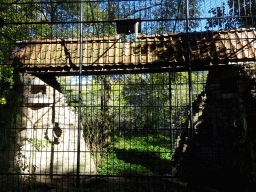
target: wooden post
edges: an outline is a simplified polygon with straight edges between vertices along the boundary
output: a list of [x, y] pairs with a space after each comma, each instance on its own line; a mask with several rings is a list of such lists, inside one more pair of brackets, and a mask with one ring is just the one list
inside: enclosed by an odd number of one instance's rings
[[135, 41], [137, 41], [137, 39], [139, 31], [139, 22], [138, 20], [135, 24]]

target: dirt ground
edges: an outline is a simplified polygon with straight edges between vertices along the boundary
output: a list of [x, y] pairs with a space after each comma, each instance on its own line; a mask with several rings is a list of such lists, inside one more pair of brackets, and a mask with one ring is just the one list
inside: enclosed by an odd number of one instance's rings
[[114, 192], [126, 192], [130, 191], [135, 192], [167, 192], [195, 192], [199, 190], [202, 191], [218, 191], [218, 190], [196, 187], [198, 188], [189, 187], [187, 183], [176, 178], [166, 177], [163, 178], [159, 177], [135, 176], [129, 177], [105, 177], [99, 176], [97, 177], [93, 176], [92, 178], [88, 177], [81, 179], [79, 188], [75, 187], [76, 183], [76, 177], [62, 177], [64, 178], [49, 180], [51, 179], [41, 179], [41, 182], [37, 182], [32, 184], [27, 183], [21, 186], [19, 191], [34, 192], [42, 192], [46, 191], [53, 192], [76, 192], [81, 191], [90, 192], [107, 192], [105, 191]]

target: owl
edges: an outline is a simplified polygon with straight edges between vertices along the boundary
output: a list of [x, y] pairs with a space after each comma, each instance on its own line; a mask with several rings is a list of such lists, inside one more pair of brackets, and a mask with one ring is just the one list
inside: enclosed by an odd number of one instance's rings
[[59, 138], [62, 134], [62, 129], [60, 128], [58, 123], [55, 123], [55, 126], [53, 128], [54, 137]]

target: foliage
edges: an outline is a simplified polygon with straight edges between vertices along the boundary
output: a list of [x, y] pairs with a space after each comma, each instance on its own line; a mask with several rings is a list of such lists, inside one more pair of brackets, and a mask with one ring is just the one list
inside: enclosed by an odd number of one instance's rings
[[168, 101], [169, 101], [169, 93], [167, 81], [167, 76], [162, 74], [153, 74], [143, 75], [139, 75], [129, 75], [124, 79], [125, 83], [121, 93], [124, 98], [126, 105], [131, 107], [126, 110], [130, 117], [132, 117], [135, 129], [138, 128], [143, 128], [151, 130], [151, 129], [156, 128], [165, 123], [158, 117], [163, 117], [168, 114], [161, 114], [164, 112], [160, 110], [165, 110], [170, 111], [164, 107], [169, 105]]
[[88, 21], [92, 21], [92, 23], [89, 23], [89, 22], [85, 24], [83, 33], [88, 37], [99, 37], [114, 36], [114, 26], [112, 22], [108, 22], [104, 23], [105, 22], [98, 22], [101, 21], [106, 21], [113, 20], [110, 15], [111, 15], [111, 8], [107, 6], [100, 2], [93, 2], [87, 1], [89, 2], [84, 2], [84, 16], [85, 14], [84, 20]]
[[[103, 100], [102, 87], [104, 91], [104, 83], [100, 76], [94, 78], [86, 83], [86, 89], [82, 90], [82, 119], [83, 131], [85, 139], [89, 144], [95, 153], [93, 154], [99, 164], [101, 164], [102, 159], [106, 158], [105, 154], [106, 150], [113, 150], [114, 146], [109, 143], [112, 136], [111, 130], [119, 130], [119, 137], [126, 135], [130, 131], [134, 131], [133, 136], [142, 131], [144, 138], [148, 134], [158, 136], [162, 128], [168, 128], [170, 125], [170, 105], [169, 80], [171, 80], [172, 97], [172, 118], [173, 128], [178, 128], [186, 122], [189, 101], [188, 100], [188, 73], [177, 73], [169, 75], [169, 73], [160, 73], [158, 74], [143, 74], [131, 75], [111, 76], [111, 97], [109, 101], [109, 107], [108, 114], [104, 117]], [[193, 91], [195, 95], [202, 92], [207, 73], [205, 72], [193, 72], [192, 77]], [[70, 89], [75, 95], [78, 93], [77, 86], [71, 86], [71, 79], [64, 79], [64, 76], [60, 82], [63, 88]], [[104, 126], [104, 118], [110, 123]], [[110, 152], [109, 156], [114, 156]]]
[[[41, 38], [45, 38], [47, 35], [46, 30], [47, 32], [47, 25], [42, 25], [42, 30], [37, 30], [37, 25], [18, 25], [14, 23], [20, 23], [21, 21], [26, 22], [44, 21], [38, 14], [37, 4], [14, 4], [6, 7], [1, 13], [1, 15], [4, 20], [4, 25], [0, 32], [0, 64], [6, 64], [9, 58], [9, 56], [12, 52], [14, 48], [15, 41], [25, 40], [29, 40], [34, 37]], [[6, 5], [3, 3], [12, 3], [12, 0], [2, 0], [3, 5]], [[28, 0], [21, 0], [20, 3], [26, 3]], [[38, 35], [36, 34], [40, 34], [40, 37]]]
[[[170, 103], [172, 108], [172, 118], [175, 127], [179, 127], [183, 125], [187, 117], [187, 106], [189, 105], [188, 90], [188, 73], [176, 73], [172, 76], [171, 74], [167, 73], [163, 73], [161, 74], [155, 74], [133, 75], [126, 76], [123, 81], [124, 85], [121, 93], [126, 103], [127, 108], [125, 113], [129, 114], [129, 118], [132, 124], [131, 126], [137, 128], [144, 128], [153, 131], [162, 127], [169, 127], [170, 123]], [[196, 95], [202, 92], [205, 80], [206, 82], [206, 72], [195, 72], [192, 74], [193, 94], [194, 92], [193, 99], [194, 99]], [[130, 124], [125, 123], [128, 128]], [[171, 88], [171, 95], [169, 94]]]
[[[169, 33], [170, 31], [175, 32], [182, 32], [186, 31], [186, 21], [185, 19], [187, 14], [186, 12], [187, 8], [186, 1], [179, 1], [181, 0], [172, 1], [164, 0], [166, 1], [161, 1], [161, 6], [160, 6], [155, 10], [154, 11], [154, 19], [160, 20], [166, 20], [158, 22], [156, 29], [158, 29], [153, 33]], [[200, 9], [200, 0], [189, 0], [189, 18], [194, 18], [199, 17], [201, 12], [200, 13], [199, 7]], [[189, 28], [188, 30], [196, 29], [199, 25], [197, 21], [195, 20], [190, 20], [188, 24]], [[170, 21], [165, 19], [177, 19], [174, 21]], [[179, 20], [178, 19], [184, 19], [182, 20], [177, 21]]]
[[46, 146], [47, 148], [50, 143], [50, 141], [46, 139], [47, 140], [41, 140], [36, 138], [32, 139], [34, 138], [26, 138], [25, 140], [32, 144], [32, 148], [33, 147], [38, 151], [39, 151], [44, 148], [45, 148]]
[[[47, 0], [43, 0], [39, 3], [35, 0], [20, 0], [19, 4], [14, 4], [5, 9], [2, 15], [5, 21], [6, 25], [4, 28], [3, 34], [8, 37], [15, 41], [16, 38], [19, 40], [40, 39], [59, 37], [73, 37], [73, 34], [77, 35], [76, 28], [78, 27], [71, 27], [70, 24], [60, 23], [62, 24], [57, 24], [54, 22], [78, 21], [79, 11], [79, 4], [70, 3], [68, 0], [57, 0], [51, 3]], [[23, 22], [31, 22], [34, 24], [28, 25], [15, 25], [11, 26], [11, 25], [7, 23], [20, 23]], [[17, 38], [13, 33], [9, 33], [4, 29], [8, 29], [17, 34]], [[13, 0], [4, 0], [4, 3], [11, 3]], [[41, 24], [39, 29], [38, 24]], [[20, 33], [21, 30], [24, 33]]]
[[93, 154], [96, 159], [96, 161], [100, 164], [101, 161], [100, 158], [103, 157], [103, 149], [107, 148], [108, 146], [108, 142], [110, 138], [109, 135], [109, 131], [110, 131], [103, 123], [104, 119], [101, 114], [99, 110], [94, 113], [88, 112], [90, 113], [85, 113], [88, 111], [84, 110], [83, 113], [83, 133], [86, 141], [89, 145], [91, 150], [95, 152]]
[[57, 80], [61, 87], [61, 90], [62, 92], [65, 96], [67, 100], [66, 101], [69, 106], [73, 105], [71, 104], [77, 102], [76, 97], [77, 99], [76, 93], [75, 95], [76, 90], [75, 90], [73, 85], [72, 84], [72, 77], [69, 77], [66, 76], [62, 77], [56, 77]]
[[[186, 31], [186, 1], [176, 0], [171, 1], [167, 0], [163, 0], [159, 1], [131, 1], [117, 2], [113, 1], [115, 17], [118, 18], [140, 18], [149, 22], [145, 23], [142, 23], [142, 33], [145, 34], [166, 33], [173, 32], [182, 32]], [[189, 0], [189, 18], [197, 18], [200, 14], [200, 6], [201, 0]], [[195, 29], [198, 25], [198, 22], [191, 20], [189, 23], [189, 30]]]
[[[80, 24], [71, 24], [68, 22], [76, 22], [80, 21], [80, 3], [72, 3], [67, 0], [55, 0], [54, 2], [46, 0], [39, 2], [35, 0], [20, 0], [18, 4], [14, 4], [5, 8], [1, 13], [1, 15], [4, 20], [4, 26], [1, 31], [0, 36], [0, 45], [2, 49], [0, 49], [0, 62], [5, 63], [7, 62], [9, 54], [13, 51], [15, 41], [38, 39], [43, 39], [50, 38], [48, 39], [59, 38], [78, 38], [80, 33]], [[96, 36], [101, 37], [107, 34], [107, 24], [96, 22], [99, 21], [104, 21], [108, 17], [107, 12], [102, 11], [99, 3], [87, 1], [83, 3], [84, 9], [83, 8], [84, 21], [95, 21], [93, 22], [86, 22], [84, 25], [84, 29], [83, 33], [88, 37]], [[3, 3], [12, 3], [12, 0], [3, 0]], [[31, 23], [33, 24], [16, 25], [23, 22], [27, 23]]]
[[21, 117], [20, 116], [20, 109], [16, 107], [21, 105], [21, 93], [20, 86], [21, 84], [19, 75], [17, 72], [17, 65], [20, 65], [20, 62], [15, 58], [12, 69], [8, 69], [3, 66], [0, 68], [1, 76], [0, 82], [1, 84], [0, 98], [6, 100], [0, 106], [0, 150], [1, 154], [0, 158], [1, 162], [1, 165], [6, 165], [2, 169], [2, 171], [7, 172], [10, 167], [10, 162], [9, 164], [10, 159], [14, 154], [14, 149], [19, 149], [19, 146], [16, 145], [16, 136], [18, 128], [23, 125], [19, 125]]
[[218, 27], [226, 29], [243, 28], [255, 27], [256, 25], [254, 17], [255, 17], [256, 13], [256, 6], [255, 1], [248, 0], [240, 1], [228, 0], [227, 5], [224, 2], [221, 7], [211, 8], [208, 12], [213, 15], [213, 17], [209, 19], [207, 19], [206, 29]]

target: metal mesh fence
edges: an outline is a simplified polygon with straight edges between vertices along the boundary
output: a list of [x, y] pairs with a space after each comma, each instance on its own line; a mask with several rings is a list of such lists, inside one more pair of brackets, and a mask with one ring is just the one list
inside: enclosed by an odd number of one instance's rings
[[[255, 99], [255, 0], [186, 0], [143, 0], [139, 1], [107, 0], [86, 1], [64, 0], [1, 0], [0, 11], [0, 166], [1, 173], [0, 184], [2, 191], [199, 191], [229, 191], [233, 189], [244, 191], [252, 191], [255, 187], [255, 155], [254, 121], [256, 114], [254, 107]], [[230, 178], [231, 182], [227, 182], [225, 178]], [[218, 179], [211, 176], [219, 175]]]

